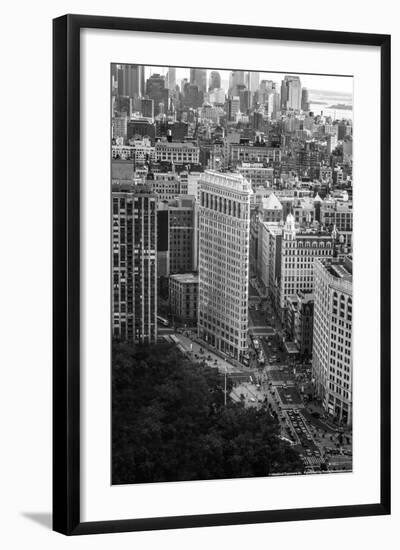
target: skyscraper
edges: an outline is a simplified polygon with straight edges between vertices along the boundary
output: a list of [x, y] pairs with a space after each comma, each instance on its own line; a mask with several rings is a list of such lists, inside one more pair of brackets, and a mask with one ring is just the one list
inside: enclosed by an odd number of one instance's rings
[[159, 74], [152, 74], [146, 83], [146, 93], [150, 99], [154, 100], [154, 116], [158, 115], [160, 112], [160, 104], [164, 104], [164, 112], [168, 111], [168, 96], [169, 98], [168, 88], [165, 87], [165, 78]]
[[154, 115], [154, 103], [153, 99], [141, 98], [141, 108], [142, 116], [146, 118], [153, 119]]
[[250, 71], [248, 74], [248, 81], [247, 86], [250, 91], [250, 92], [254, 92], [259, 88], [260, 78], [260, 73], [255, 71]]
[[168, 70], [166, 78], [166, 87], [171, 91], [175, 89], [176, 85], [176, 68], [172, 67], [169, 67]]
[[201, 92], [204, 94], [207, 90], [207, 71], [204, 69], [190, 69], [190, 84], [193, 84], [197, 86], [200, 93]]
[[309, 111], [310, 106], [309, 103], [309, 95], [307, 87], [302, 89], [301, 98], [301, 109], [306, 112]]
[[144, 66], [140, 65], [120, 65], [117, 72], [118, 86], [118, 95], [133, 97], [138, 97], [144, 94], [145, 83], [144, 70]]
[[112, 272], [112, 328], [113, 336], [119, 339], [131, 341], [138, 343], [155, 343], [157, 339], [157, 291], [156, 270], [157, 237], [156, 196], [146, 186], [114, 185], [112, 193], [113, 223], [112, 243], [113, 249]]
[[301, 100], [302, 96], [301, 87], [301, 82], [299, 76], [286, 75], [283, 80], [281, 86], [281, 105], [283, 110], [301, 110]]
[[315, 261], [314, 309], [313, 359], [312, 372], [315, 382], [317, 393], [322, 399], [323, 406], [328, 413], [345, 424], [351, 424], [352, 414], [352, 258], [350, 256], [343, 259], [332, 260], [322, 259]]
[[247, 350], [249, 263], [250, 203], [252, 191], [250, 183], [240, 175], [232, 173], [221, 173], [209, 170], [203, 173], [199, 181], [200, 204], [199, 209], [199, 315], [198, 324], [199, 336], [214, 347], [240, 361]]
[[238, 95], [238, 86], [242, 86], [240, 87], [246, 86], [246, 72], [244, 71], [231, 71], [229, 79], [229, 94], [232, 95]]
[[212, 90], [221, 88], [221, 80], [220, 73], [216, 71], [212, 71], [210, 74], [209, 85], [209, 91], [213, 91]]

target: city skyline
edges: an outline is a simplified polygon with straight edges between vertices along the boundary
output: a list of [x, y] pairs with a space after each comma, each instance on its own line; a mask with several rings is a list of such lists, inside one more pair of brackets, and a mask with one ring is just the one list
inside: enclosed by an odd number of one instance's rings
[[[308, 74], [286, 71], [278, 72], [280, 73], [265, 71], [249, 71], [252, 72], [259, 72], [260, 76], [260, 81], [264, 79], [270, 79], [280, 85], [285, 75], [299, 76], [302, 82], [302, 85], [311, 91], [342, 94], [353, 97], [353, 80], [352, 76], [322, 75]], [[153, 73], [157, 73], [166, 76], [169, 67], [150, 65], [145, 65], [145, 75], [147, 79]], [[228, 83], [230, 74], [233, 69], [206, 68], [208, 80], [211, 72], [215, 71], [220, 73], [222, 82]], [[190, 79], [190, 67], [172, 67], [176, 69], [176, 80], [180, 81], [185, 78]]]

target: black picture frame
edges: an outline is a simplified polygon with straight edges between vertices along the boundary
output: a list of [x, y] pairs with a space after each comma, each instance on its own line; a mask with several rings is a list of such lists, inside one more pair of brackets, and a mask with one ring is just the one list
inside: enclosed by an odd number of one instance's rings
[[[244, 524], [381, 515], [390, 514], [390, 35], [248, 26], [78, 15], [66, 15], [53, 20], [53, 309], [53, 530], [70, 535]], [[248, 38], [371, 46], [381, 47], [381, 168], [380, 172], [381, 198], [381, 268], [381, 354], [380, 389], [381, 411], [380, 472], [381, 493], [379, 502], [359, 505], [229, 513], [90, 522], [81, 522], [80, 517], [80, 176], [80, 31], [84, 28]]]

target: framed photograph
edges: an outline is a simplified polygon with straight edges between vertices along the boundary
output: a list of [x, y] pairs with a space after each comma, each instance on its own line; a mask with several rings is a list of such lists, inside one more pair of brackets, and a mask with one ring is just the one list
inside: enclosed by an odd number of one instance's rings
[[54, 480], [54, 530], [69, 535], [390, 514], [390, 36], [383, 35], [74, 15], [54, 19]]

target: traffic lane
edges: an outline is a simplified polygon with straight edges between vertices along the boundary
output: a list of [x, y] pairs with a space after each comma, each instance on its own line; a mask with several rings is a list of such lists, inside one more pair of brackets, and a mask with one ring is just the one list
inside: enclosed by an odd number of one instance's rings
[[237, 402], [238, 400], [244, 403], [246, 407], [252, 407], [261, 408], [264, 402], [264, 396], [262, 392], [255, 387], [250, 383], [242, 383], [233, 388], [232, 393], [235, 397]]

